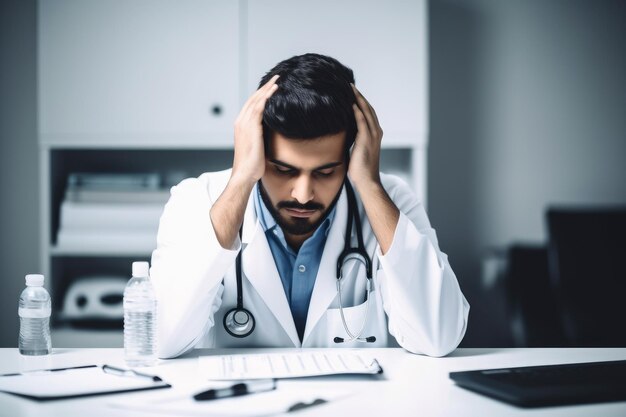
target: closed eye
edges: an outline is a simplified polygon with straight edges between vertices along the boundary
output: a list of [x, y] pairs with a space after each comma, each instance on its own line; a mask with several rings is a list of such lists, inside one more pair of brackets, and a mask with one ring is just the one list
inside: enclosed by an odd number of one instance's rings
[[315, 174], [318, 175], [326, 177], [331, 176], [336, 171], [333, 169], [324, 169], [326, 170], [321, 170], [315, 171]]
[[276, 165], [274, 165], [275, 170], [280, 174], [285, 175], [291, 175], [295, 174], [296, 171], [292, 169], [287, 168]]
[[[298, 175], [300, 171], [297, 169], [277, 164], [273, 164], [274, 169], [277, 174], [287, 176], [294, 176]], [[329, 177], [336, 173], [336, 166], [332, 166], [323, 168], [312, 171], [313, 176], [318, 177]]]

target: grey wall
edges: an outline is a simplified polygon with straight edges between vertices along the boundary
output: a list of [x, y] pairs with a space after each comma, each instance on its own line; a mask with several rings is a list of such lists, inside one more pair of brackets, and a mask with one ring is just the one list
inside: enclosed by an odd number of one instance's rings
[[17, 312], [19, 295], [24, 286], [24, 274], [39, 272], [39, 177], [37, 135], [36, 66], [36, 2], [32, 0], [2, 0], [0, 4], [0, 347], [17, 347], [19, 323]]
[[513, 1], [479, 0], [433, 0], [430, 4], [430, 84], [431, 140], [429, 158], [429, 214], [472, 307], [469, 329], [463, 346], [502, 346], [510, 342], [501, 292], [482, 288], [480, 281], [480, 261], [489, 249], [520, 241], [543, 242], [545, 238], [543, 218], [545, 207], [554, 204], [626, 204], [626, 2], [617, 0], [535, 0]]

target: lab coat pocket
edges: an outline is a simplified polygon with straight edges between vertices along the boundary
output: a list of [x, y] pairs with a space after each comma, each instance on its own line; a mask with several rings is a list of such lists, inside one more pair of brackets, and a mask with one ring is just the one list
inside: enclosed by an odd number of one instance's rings
[[[372, 291], [370, 295], [370, 303], [368, 312], [367, 301], [355, 306], [343, 308], [343, 320], [340, 308], [328, 309], [326, 312], [326, 324], [328, 345], [340, 347], [386, 347], [386, 334], [380, 334], [378, 330], [377, 310], [376, 306], [377, 302], [376, 292]], [[360, 337], [364, 338], [372, 336], [376, 336], [376, 341], [367, 343], [355, 340], [349, 341], [350, 337], [346, 331], [344, 324], [344, 319], [350, 333], [356, 336], [363, 327]], [[334, 343], [335, 336], [346, 340], [342, 343]]]

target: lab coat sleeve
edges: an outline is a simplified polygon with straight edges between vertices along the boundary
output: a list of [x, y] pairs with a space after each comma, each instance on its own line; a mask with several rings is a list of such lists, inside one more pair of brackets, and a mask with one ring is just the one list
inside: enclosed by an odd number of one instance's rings
[[466, 331], [469, 309], [469, 304], [462, 293], [455, 275], [451, 268], [446, 254], [440, 251], [435, 232], [431, 227], [423, 206], [405, 182], [397, 181], [387, 191], [399, 210], [400, 214], [391, 246], [386, 254], [382, 254], [377, 244], [376, 255], [384, 272], [379, 283], [382, 293], [384, 308], [387, 314], [389, 331], [403, 348], [413, 353], [419, 353], [437, 357], [447, 355], [459, 345]]
[[215, 323], [215, 313], [221, 304], [221, 297], [223, 290], [222, 278], [234, 262], [241, 246], [239, 236], [231, 249], [223, 249], [216, 238], [210, 217], [211, 200], [208, 191], [208, 186], [198, 178], [188, 178], [172, 188], [170, 199], [166, 204], [160, 221], [157, 239], [157, 246], [152, 255], [151, 277], [157, 298], [158, 330], [157, 335], [158, 355], [162, 358], [170, 358], [178, 356], [193, 348], [196, 344]]

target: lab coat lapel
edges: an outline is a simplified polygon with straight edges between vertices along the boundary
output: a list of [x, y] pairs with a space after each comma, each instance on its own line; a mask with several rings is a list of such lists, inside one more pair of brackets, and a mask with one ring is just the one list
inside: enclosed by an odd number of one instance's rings
[[[336, 271], [337, 261], [344, 247], [345, 230], [347, 222], [348, 208], [346, 191], [344, 187], [337, 203], [335, 216], [331, 227], [329, 231], [319, 267], [310, 301], [303, 341], [304, 344], [314, 328], [326, 311], [328, 307], [337, 295], [336, 278]], [[352, 262], [352, 266], [347, 266], [343, 271], [343, 275], [347, 276], [354, 265]]]
[[[244, 220], [242, 235], [242, 245], [244, 249], [242, 257], [243, 275], [247, 278], [277, 319], [296, 347], [301, 346], [295, 325], [277, 268], [263, 229], [255, 213], [254, 200], [257, 191], [255, 186], [248, 202]], [[264, 324], [261, 317], [257, 317], [257, 331], [261, 331]], [[244, 294], [244, 307], [246, 297]]]

